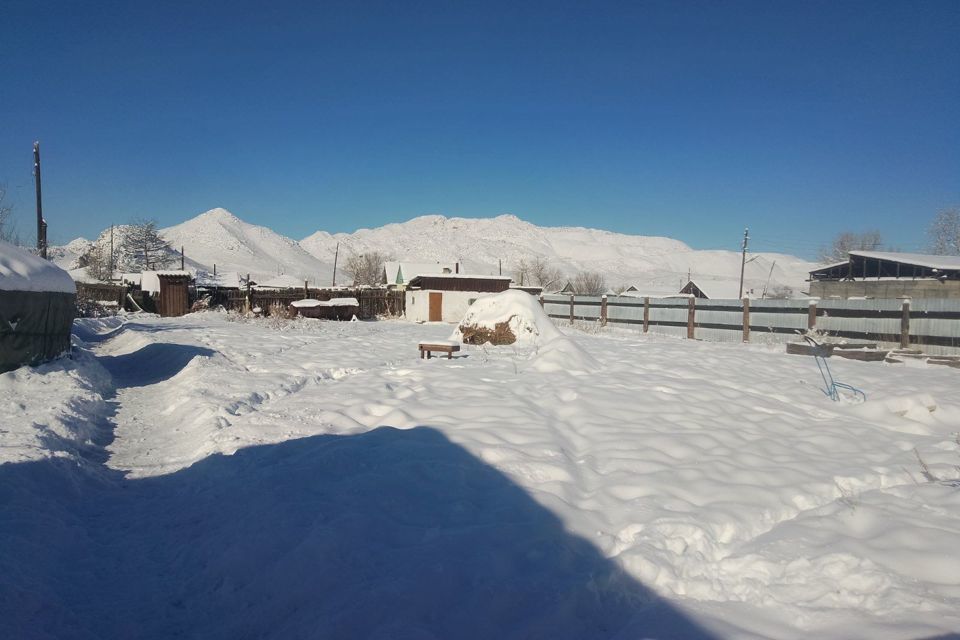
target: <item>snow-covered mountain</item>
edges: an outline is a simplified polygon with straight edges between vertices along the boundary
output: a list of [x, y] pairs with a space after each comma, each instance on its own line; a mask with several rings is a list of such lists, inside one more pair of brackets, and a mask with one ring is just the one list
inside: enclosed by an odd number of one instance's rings
[[[402, 260], [425, 262], [461, 262], [467, 271], [483, 274], [496, 274], [502, 261], [503, 273], [510, 273], [519, 260], [540, 256], [571, 278], [582, 270], [602, 273], [610, 286], [634, 285], [644, 293], [659, 294], [676, 293], [687, 280], [688, 272], [700, 286], [714, 297], [737, 296], [741, 255], [737, 251], [695, 250], [680, 241], [663, 237], [630, 235], [579, 227], [540, 227], [510, 215], [481, 219], [449, 218], [437, 215], [430, 215], [373, 229], [362, 229], [350, 234], [331, 234], [320, 231], [300, 241], [300, 245], [319, 259], [324, 260], [333, 255], [337, 242], [341, 243], [341, 256], [346, 250], [361, 253], [377, 249]], [[746, 288], [759, 292], [765, 287], [788, 286], [799, 291], [813, 264], [796, 257], [782, 254], [751, 254], [752, 261], [746, 267]]]
[[[339, 242], [341, 268], [348, 254], [379, 251], [404, 262], [460, 262], [467, 273], [494, 274], [502, 267], [504, 274], [511, 274], [518, 261], [540, 257], [571, 279], [580, 271], [601, 272], [610, 287], [634, 285], [644, 294], [675, 294], [686, 281], [688, 273], [712, 297], [736, 297], [741, 257], [737, 251], [695, 250], [680, 241], [663, 237], [629, 235], [579, 227], [540, 227], [510, 215], [479, 219], [449, 218], [434, 214], [376, 228], [336, 234], [319, 231], [298, 242], [264, 227], [247, 223], [219, 207], [161, 232], [176, 250], [184, 247], [188, 268], [207, 271], [237, 271], [262, 280], [282, 274], [317, 283], [331, 283], [334, 255]], [[758, 292], [785, 286], [800, 291], [813, 264], [789, 254], [755, 253], [746, 268], [746, 288]], [[67, 269], [90, 242], [79, 239], [63, 247], [57, 262]]]
[[182, 247], [190, 264], [207, 271], [213, 271], [214, 264], [219, 272], [234, 271], [244, 274], [250, 273], [257, 281], [280, 275], [291, 275], [300, 280], [309, 280], [313, 282], [328, 282], [332, 271], [332, 255], [328, 263], [318, 259], [303, 249], [296, 241], [281, 235], [266, 227], [244, 222], [225, 209], [215, 208], [183, 223], [159, 230], [177, 251]]

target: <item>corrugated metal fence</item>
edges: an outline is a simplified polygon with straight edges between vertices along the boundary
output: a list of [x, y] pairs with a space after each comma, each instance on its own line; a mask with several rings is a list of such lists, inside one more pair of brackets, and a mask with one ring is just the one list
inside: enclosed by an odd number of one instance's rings
[[723, 342], [781, 343], [797, 339], [798, 334], [811, 327], [835, 337], [876, 342], [886, 347], [915, 347], [931, 354], [954, 354], [960, 352], [960, 300], [941, 299], [891, 300], [764, 300], [712, 300], [688, 298], [647, 298], [547, 295], [540, 297], [545, 310], [551, 318], [572, 322], [584, 321], [637, 329], [638, 331]]

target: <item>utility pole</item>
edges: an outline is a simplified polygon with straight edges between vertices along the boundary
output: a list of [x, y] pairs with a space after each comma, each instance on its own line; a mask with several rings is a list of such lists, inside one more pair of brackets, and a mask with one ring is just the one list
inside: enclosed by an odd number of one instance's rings
[[334, 288], [336, 285], [336, 273], [338, 260], [339, 248], [339, 241], [336, 246], [335, 255], [335, 259], [333, 268], [332, 285]]
[[181, 271], [185, 271], [184, 248], [182, 245], [181, 248]]
[[739, 298], [742, 299], [743, 297], [744, 271], [745, 273], [746, 255], [749, 239], [748, 228], [745, 228], [742, 246], [742, 258], [739, 291]]
[[47, 259], [47, 224], [43, 218], [42, 209], [41, 184], [41, 169], [40, 160], [39, 141], [35, 141], [33, 147], [35, 164], [34, 169], [36, 192], [37, 234], [37, 250], [40, 257]]

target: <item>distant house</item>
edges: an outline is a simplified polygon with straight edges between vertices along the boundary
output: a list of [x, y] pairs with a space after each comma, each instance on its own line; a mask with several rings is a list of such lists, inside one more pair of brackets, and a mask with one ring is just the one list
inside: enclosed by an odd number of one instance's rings
[[810, 272], [810, 296], [825, 298], [852, 298], [856, 297], [877, 298], [960, 298], [960, 256], [949, 256], [888, 252], [862, 251], [850, 251], [847, 261], [822, 266]]
[[290, 304], [290, 309], [294, 316], [298, 315], [309, 318], [336, 320], [350, 320], [360, 314], [360, 303], [355, 297], [339, 297], [323, 301], [314, 299], [304, 299], [295, 301]]
[[384, 268], [384, 280], [388, 287], [404, 289], [412, 279], [420, 275], [451, 274], [456, 274], [460, 272], [459, 263], [425, 263], [403, 262], [386, 262]]
[[27, 364], [34, 364], [55, 358], [70, 349], [70, 332], [76, 312], [76, 284], [68, 273], [52, 263], [0, 240], [0, 372], [8, 371]]
[[457, 274], [433, 274], [418, 276], [409, 281], [405, 295], [405, 314], [407, 319], [418, 322], [460, 322], [469, 307], [479, 296], [506, 291], [510, 285], [510, 278], [506, 276], [492, 276]]
[[[736, 300], [740, 298], [740, 287], [739, 282], [717, 280], [705, 281], [706, 287], [701, 286], [693, 280], [690, 280], [680, 289], [679, 294], [692, 296], [700, 299], [711, 299]], [[743, 297], [752, 297], [753, 293], [752, 289], [743, 288]]]
[[258, 283], [252, 288], [260, 290], [298, 289], [304, 289], [304, 280], [299, 279], [289, 275], [281, 275]]

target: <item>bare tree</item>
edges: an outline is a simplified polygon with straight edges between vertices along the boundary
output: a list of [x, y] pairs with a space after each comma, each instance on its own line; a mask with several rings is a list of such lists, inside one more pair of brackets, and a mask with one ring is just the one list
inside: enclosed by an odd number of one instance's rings
[[6, 188], [0, 185], [0, 240], [10, 242], [17, 244], [16, 240], [18, 240], [17, 233], [12, 221], [12, 205], [6, 204]]
[[572, 282], [572, 286], [576, 295], [583, 295], [598, 296], [604, 294], [607, 289], [606, 279], [600, 274], [595, 272], [583, 271], [577, 274]]
[[385, 284], [385, 263], [391, 259], [387, 254], [377, 251], [360, 254], [352, 253], [347, 257], [343, 270], [352, 279], [355, 286]]
[[960, 255], [960, 209], [954, 208], [940, 212], [931, 224], [928, 230], [930, 241], [929, 249], [933, 254], [942, 255]]
[[835, 237], [830, 245], [821, 249], [819, 257], [821, 261], [827, 263], [844, 261], [848, 259], [850, 251], [860, 250], [865, 251], [875, 251], [882, 248], [882, 239], [879, 231], [869, 231], [864, 233], [844, 232]]
[[513, 280], [521, 286], [528, 285], [530, 284], [531, 270], [531, 266], [524, 258], [520, 258], [514, 265], [512, 269], [513, 275]]
[[78, 266], [86, 268], [88, 273], [93, 277], [99, 280], [109, 280], [112, 276], [112, 271], [110, 263], [109, 249], [105, 249], [101, 243], [95, 242], [90, 247], [84, 254], [80, 256], [77, 262]]
[[169, 244], [160, 234], [155, 220], [142, 220], [135, 221], [125, 228], [125, 232], [120, 245], [120, 253], [123, 268], [132, 271], [142, 271], [159, 270], [169, 267], [174, 261], [176, 253]]
[[563, 275], [559, 269], [553, 266], [542, 257], [537, 256], [527, 264], [529, 271], [528, 271], [531, 283], [541, 287], [546, 288], [556, 284], [562, 279]]

